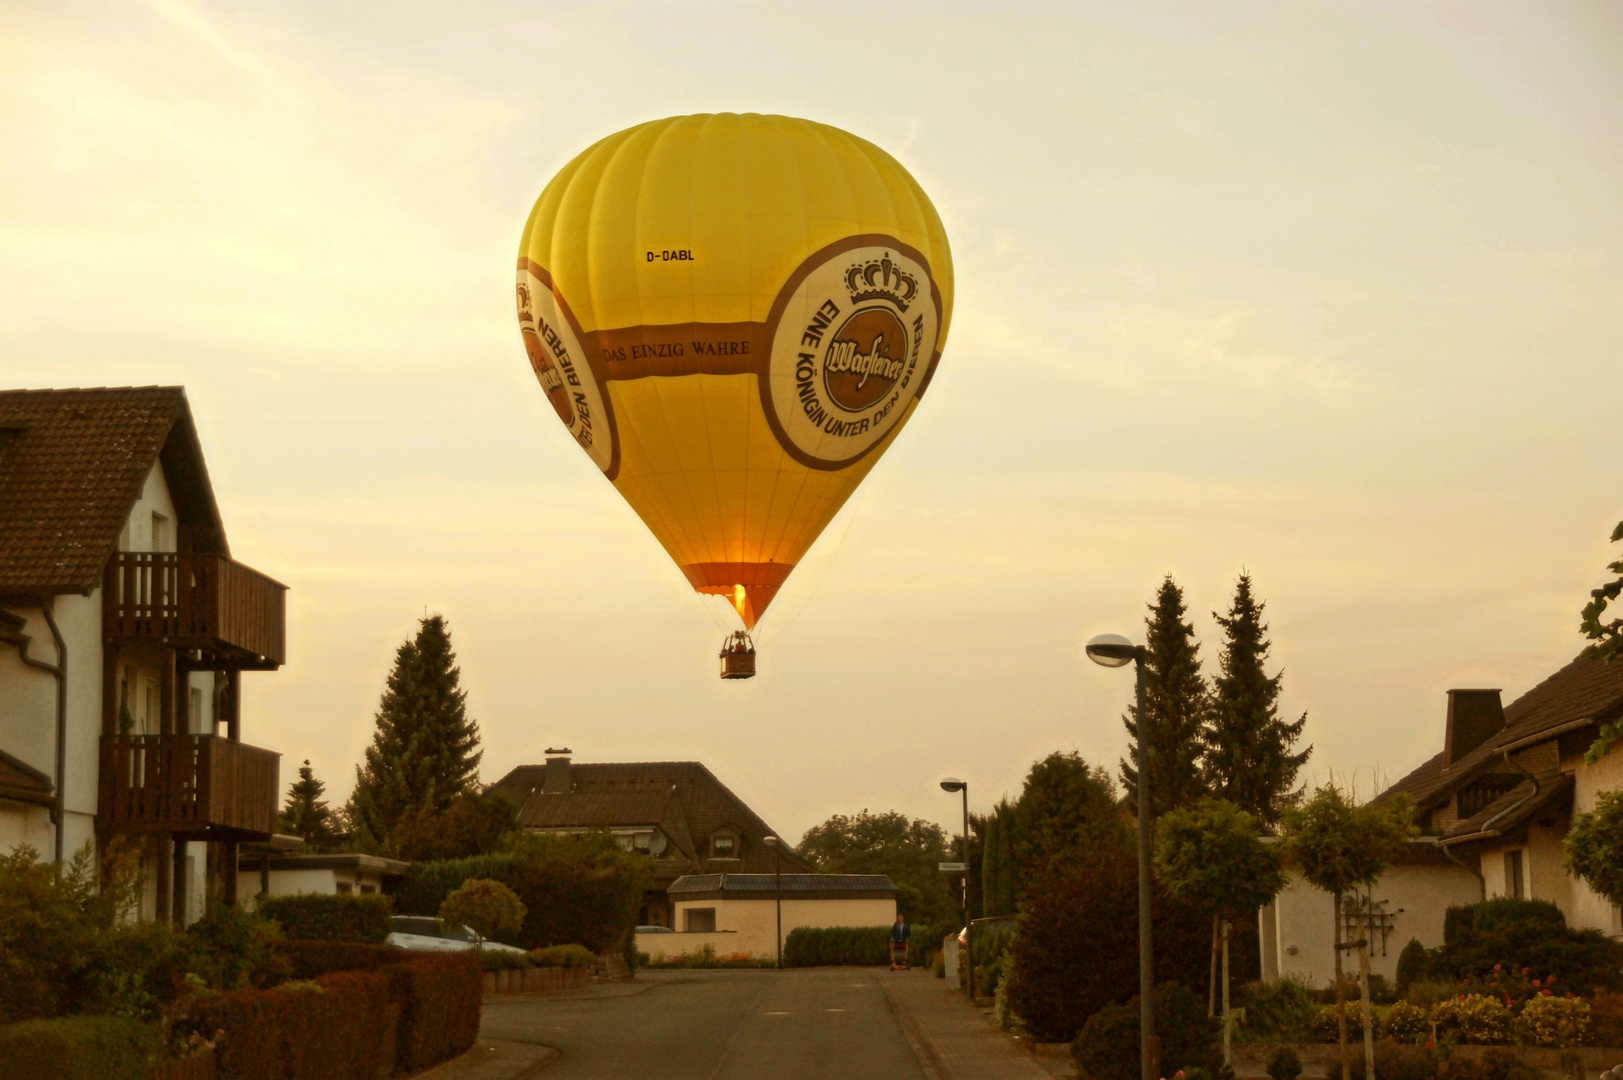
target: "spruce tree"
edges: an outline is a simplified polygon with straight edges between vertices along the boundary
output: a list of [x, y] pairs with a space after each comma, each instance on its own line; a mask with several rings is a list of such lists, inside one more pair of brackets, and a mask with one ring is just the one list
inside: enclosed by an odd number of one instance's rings
[[439, 614], [422, 619], [417, 635], [400, 646], [376, 715], [376, 729], [363, 766], [357, 766], [357, 784], [348, 808], [358, 847], [379, 851], [386, 847], [397, 823], [410, 809], [443, 812], [463, 793], [477, 792], [477, 769], [480, 758], [478, 725], [466, 715], [465, 698], [447, 624]]
[[[1146, 724], [1146, 751], [1150, 772], [1151, 818], [1164, 811], [1189, 804], [1207, 793], [1200, 766], [1201, 736], [1209, 701], [1193, 625], [1185, 621], [1187, 610], [1183, 594], [1169, 573], [1160, 587], [1147, 619], [1145, 679], [1146, 717], [1139, 717], [1136, 701], [1122, 720], [1135, 749], [1141, 722]], [[1138, 773], [1136, 765], [1124, 759], [1119, 766], [1131, 811], [1138, 813]]]
[[1249, 575], [1241, 573], [1228, 616], [1213, 614], [1226, 635], [1208, 723], [1202, 737], [1207, 782], [1214, 794], [1242, 808], [1267, 827], [1278, 823], [1299, 771], [1311, 753], [1312, 746], [1292, 752], [1305, 727], [1306, 713], [1289, 723], [1280, 718], [1277, 707], [1284, 672], [1269, 676], [1264, 669], [1271, 646], [1262, 617], [1265, 604], [1256, 600]]
[[333, 813], [324, 799], [325, 784], [314, 777], [310, 759], [306, 759], [298, 771], [299, 779], [290, 785], [286, 803], [281, 813], [280, 828], [285, 833], [301, 836], [310, 850], [320, 851], [330, 847], [337, 839]]
[[982, 912], [984, 916], [1006, 916], [1016, 914], [1014, 841], [1015, 837], [1015, 807], [1005, 798], [998, 803], [984, 819], [985, 848], [982, 865]]

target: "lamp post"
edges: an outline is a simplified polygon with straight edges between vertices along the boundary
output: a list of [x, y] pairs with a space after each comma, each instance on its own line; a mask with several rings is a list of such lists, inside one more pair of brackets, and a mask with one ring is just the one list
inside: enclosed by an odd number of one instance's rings
[[781, 970], [782, 966], [782, 939], [781, 896], [781, 849], [779, 840], [774, 834], [764, 837], [764, 843], [773, 849], [775, 858], [776, 950], [776, 969]]
[[1137, 732], [1135, 759], [1137, 774], [1137, 823], [1141, 1030], [1141, 1080], [1158, 1080], [1159, 1040], [1155, 1037], [1154, 1022], [1153, 926], [1151, 908], [1150, 851], [1150, 792], [1146, 742], [1146, 720], [1144, 668], [1147, 651], [1119, 634], [1101, 634], [1088, 641], [1084, 649], [1088, 658], [1104, 667], [1117, 668], [1133, 662], [1136, 676]]
[[962, 901], [965, 923], [965, 958], [967, 981], [967, 991], [972, 1003], [975, 999], [975, 990], [972, 948], [973, 939], [971, 913], [968, 903], [969, 865], [969, 822], [967, 806], [967, 782], [951, 777], [940, 781], [940, 788], [949, 793], [962, 793], [963, 818], [963, 859], [965, 868], [962, 879]]

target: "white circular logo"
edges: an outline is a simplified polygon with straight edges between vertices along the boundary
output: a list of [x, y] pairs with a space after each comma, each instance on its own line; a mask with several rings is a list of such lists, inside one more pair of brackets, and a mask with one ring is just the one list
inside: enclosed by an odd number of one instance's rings
[[607, 407], [606, 398], [568, 310], [553, 289], [549, 274], [534, 264], [521, 259], [516, 290], [521, 335], [531, 366], [554, 410], [580, 446], [612, 480], [618, 465], [613, 418]]
[[804, 464], [821, 469], [840, 469], [862, 458], [898, 424], [923, 385], [934, 361], [940, 321], [940, 299], [923, 255], [892, 237], [856, 236], [824, 248], [803, 263], [784, 286], [768, 320], [770, 359], [761, 375], [761, 395], [769, 421], [785, 450]]

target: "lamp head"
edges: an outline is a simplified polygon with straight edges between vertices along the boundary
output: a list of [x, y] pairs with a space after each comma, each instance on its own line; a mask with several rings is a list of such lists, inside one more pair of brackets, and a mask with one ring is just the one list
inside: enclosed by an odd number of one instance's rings
[[1116, 668], [1124, 666], [1136, 659], [1140, 649], [1127, 638], [1117, 634], [1106, 633], [1095, 636], [1086, 643], [1085, 652], [1089, 659], [1098, 664], [1110, 668]]
[[940, 787], [945, 791], [951, 793], [956, 793], [962, 791], [967, 788], [967, 782], [954, 778], [950, 777], [940, 781]]
[[777, 837], [773, 835], [769, 835], [763, 838], [763, 841], [766, 846], [775, 847], [778, 845], [779, 841]]

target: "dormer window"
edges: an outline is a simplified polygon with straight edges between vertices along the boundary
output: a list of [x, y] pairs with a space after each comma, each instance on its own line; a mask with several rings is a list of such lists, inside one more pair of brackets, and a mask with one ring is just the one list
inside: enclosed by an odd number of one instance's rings
[[712, 857], [730, 859], [738, 857], [738, 840], [736, 836], [730, 833], [718, 833], [712, 836]]

